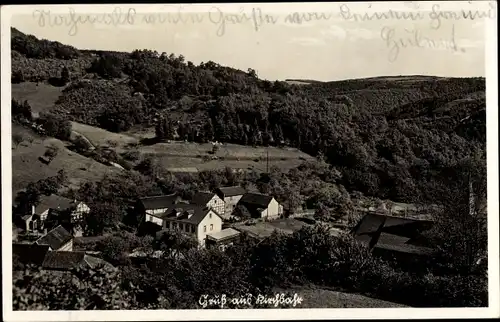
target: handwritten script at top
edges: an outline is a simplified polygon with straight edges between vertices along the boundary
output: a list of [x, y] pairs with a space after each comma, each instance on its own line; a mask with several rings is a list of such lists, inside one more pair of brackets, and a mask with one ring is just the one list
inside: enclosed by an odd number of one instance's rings
[[67, 27], [69, 35], [77, 35], [80, 25], [87, 24], [103, 24], [116, 27], [122, 25], [133, 25], [192, 24], [209, 23], [216, 26], [216, 33], [219, 37], [224, 35], [229, 24], [251, 24], [256, 32], [266, 25], [284, 24], [301, 25], [313, 21], [350, 21], [357, 22], [381, 20], [405, 20], [410, 21], [429, 20], [432, 28], [439, 29], [444, 21], [492, 19], [496, 18], [496, 3], [489, 3], [487, 10], [469, 9], [460, 9], [452, 11], [441, 10], [440, 4], [434, 4], [430, 10], [426, 11], [419, 10], [403, 11], [388, 10], [384, 11], [358, 12], [353, 11], [347, 4], [339, 5], [339, 12], [291, 12], [280, 15], [266, 13], [260, 8], [253, 8], [249, 10], [242, 10], [238, 13], [230, 12], [225, 12], [219, 7], [212, 7], [206, 12], [190, 12], [188, 7], [179, 6], [167, 12], [143, 13], [139, 14], [135, 8], [123, 9], [117, 6], [111, 13], [87, 14], [77, 14], [73, 8], [69, 8], [69, 12], [65, 14], [54, 13], [49, 10], [37, 10], [33, 12], [33, 17], [40, 27]]

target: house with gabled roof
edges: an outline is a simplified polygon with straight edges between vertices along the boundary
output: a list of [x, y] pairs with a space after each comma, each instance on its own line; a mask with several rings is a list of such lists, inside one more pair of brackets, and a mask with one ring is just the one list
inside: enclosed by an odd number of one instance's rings
[[233, 211], [240, 200], [246, 192], [244, 188], [240, 186], [233, 186], [229, 187], [221, 187], [215, 190], [215, 193], [223, 200], [225, 205], [224, 212], [224, 216], [230, 216]]
[[60, 225], [50, 231], [44, 236], [35, 241], [35, 244], [40, 245], [48, 245], [51, 251], [72, 251], [73, 247], [73, 235]]
[[163, 215], [163, 229], [178, 230], [187, 234], [194, 236], [198, 241], [201, 246], [204, 246], [207, 235], [219, 232], [222, 230], [222, 226], [223, 220], [221, 216], [211, 208], [201, 206], [192, 204], [178, 204]]
[[85, 214], [90, 212], [90, 208], [83, 202], [72, 199], [67, 198], [54, 194], [49, 195], [51, 196], [41, 195], [38, 205], [33, 207], [32, 213], [39, 215], [41, 221], [45, 221], [50, 213], [53, 212], [61, 213], [66, 211], [70, 211], [70, 217], [73, 222], [80, 220]]
[[252, 218], [257, 218], [276, 219], [280, 217], [283, 213], [283, 207], [278, 203], [274, 197], [268, 195], [257, 193], [246, 193], [241, 198], [238, 203], [238, 207], [247, 210], [250, 214]]
[[74, 251], [49, 251], [45, 256], [43, 261], [41, 265], [43, 269], [48, 270], [67, 271], [80, 268], [88, 268], [93, 269], [106, 266], [108, 267], [112, 267], [112, 265], [105, 261], [99, 258], [88, 255], [82, 251], [72, 252]]
[[151, 222], [160, 226], [164, 225], [163, 224], [163, 219], [164, 214], [168, 211], [175, 205], [183, 202], [182, 198], [176, 194], [172, 194], [168, 195], [164, 195], [152, 196], [141, 198], [137, 201], [135, 208], [137, 213], [144, 216], [146, 222]]
[[419, 220], [401, 217], [389, 216], [381, 214], [369, 213], [364, 216], [352, 231], [355, 239], [365, 244], [372, 250], [374, 254], [392, 258], [409, 259], [417, 257], [426, 257], [431, 256], [435, 250], [427, 246], [422, 236], [423, 232], [429, 230], [432, 226], [433, 222], [428, 220]]
[[211, 208], [220, 215], [224, 217], [225, 211], [225, 207], [224, 200], [220, 198], [217, 194], [213, 192], [208, 192], [200, 191], [196, 192], [191, 200], [191, 203], [197, 205], [206, 207]]

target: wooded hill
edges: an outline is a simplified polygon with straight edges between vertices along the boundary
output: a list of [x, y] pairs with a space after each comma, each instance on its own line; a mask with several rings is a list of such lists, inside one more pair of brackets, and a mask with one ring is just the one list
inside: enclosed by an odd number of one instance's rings
[[[67, 86], [51, 112], [72, 120], [118, 132], [134, 128], [155, 127], [163, 140], [178, 137], [189, 141], [206, 142], [211, 140], [249, 145], [286, 145], [296, 147], [313, 156], [321, 155], [342, 174], [341, 184], [351, 191], [357, 191], [380, 198], [411, 202], [435, 202], [435, 196], [446, 192], [447, 183], [452, 180], [455, 167], [464, 159], [474, 154], [485, 155], [485, 78], [449, 78], [418, 76], [384, 77], [328, 82], [310, 82], [306, 85], [295, 85], [280, 81], [271, 82], [259, 79], [254, 69], [244, 71], [226, 67], [210, 61], [197, 65], [185, 60], [184, 56], [139, 49], [131, 53], [80, 50], [53, 41], [41, 40], [12, 28], [12, 83], [27, 81], [48, 82], [56, 86]], [[70, 72], [70, 82], [61, 84], [63, 66]], [[477, 166], [486, 167], [484, 162]]]

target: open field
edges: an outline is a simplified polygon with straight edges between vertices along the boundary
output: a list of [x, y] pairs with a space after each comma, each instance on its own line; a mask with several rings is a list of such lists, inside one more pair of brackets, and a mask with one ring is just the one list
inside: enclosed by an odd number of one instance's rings
[[114, 133], [97, 127], [84, 124], [76, 122], [71, 122], [72, 126], [72, 130], [86, 137], [94, 146], [98, 146], [109, 145], [110, 140], [117, 144], [116, 148], [118, 152], [119, 151], [124, 150], [127, 145], [131, 143], [137, 143], [140, 141], [130, 136], [124, 134]]
[[[25, 188], [28, 183], [56, 175], [59, 170], [64, 169], [68, 175], [70, 187], [75, 187], [86, 181], [98, 181], [104, 174], [119, 171], [115, 167], [107, 166], [68, 150], [62, 141], [52, 138], [42, 138], [33, 133], [29, 130], [19, 126], [13, 125], [12, 130], [13, 134], [20, 133], [26, 136], [30, 135], [33, 139], [33, 143], [23, 142], [18, 147], [12, 146], [12, 184], [13, 194], [20, 190]], [[50, 164], [46, 165], [39, 160], [39, 157], [43, 156], [47, 147], [51, 144], [56, 145], [59, 149], [58, 154]]]
[[34, 114], [37, 115], [41, 112], [46, 111], [50, 111], [54, 107], [55, 103], [61, 94], [64, 87], [57, 87], [41, 82], [37, 86], [37, 83], [33, 82], [25, 82], [18, 84], [12, 84], [12, 99], [16, 100], [21, 101], [27, 100], [31, 106]]
[[[282, 169], [290, 169], [298, 166], [305, 160], [315, 160], [314, 158], [296, 149], [291, 148], [263, 147], [254, 147], [231, 144], [221, 144], [216, 154], [217, 160], [204, 161], [202, 156], [212, 156], [208, 153], [212, 150], [212, 143], [203, 144], [173, 141], [168, 143], [158, 143], [151, 145], [138, 145], [137, 149], [140, 154], [151, 156], [158, 159], [163, 167], [173, 172], [192, 172], [213, 169], [223, 169], [227, 166], [236, 169], [254, 169], [259, 172], [266, 171], [266, 163], [267, 153], [269, 153], [269, 167], [276, 166]], [[109, 145], [109, 141], [113, 141], [117, 144], [116, 151], [120, 153], [130, 149], [127, 145], [137, 143], [143, 138], [151, 138], [151, 135], [131, 133], [123, 134], [114, 133], [95, 127], [72, 121], [73, 131], [83, 135], [95, 145]]]
[[334, 291], [329, 289], [312, 287], [295, 287], [290, 289], [280, 289], [278, 288], [273, 291], [276, 293], [294, 293], [303, 298], [303, 302], [295, 308], [403, 308], [408, 306], [381, 300], [357, 294]]

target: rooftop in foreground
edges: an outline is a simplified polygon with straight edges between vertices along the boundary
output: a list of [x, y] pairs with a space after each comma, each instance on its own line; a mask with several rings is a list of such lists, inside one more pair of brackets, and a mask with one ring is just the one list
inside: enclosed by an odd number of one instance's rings
[[237, 236], [241, 233], [240, 232], [232, 228], [228, 228], [219, 232], [212, 234], [207, 235], [208, 238], [216, 241], [220, 241], [225, 239]]

